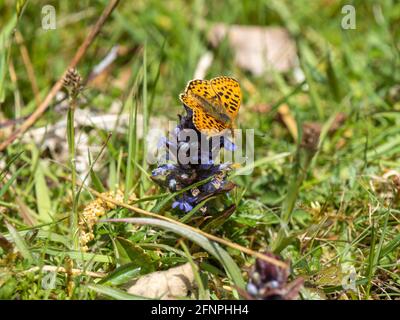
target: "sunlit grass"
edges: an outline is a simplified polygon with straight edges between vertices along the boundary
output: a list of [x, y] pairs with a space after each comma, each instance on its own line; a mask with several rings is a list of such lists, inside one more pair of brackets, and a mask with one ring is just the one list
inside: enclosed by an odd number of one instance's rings
[[[87, 83], [74, 109], [55, 101], [34, 126], [52, 128], [58, 121], [66, 121], [64, 140], [57, 138], [66, 155], [59, 155], [52, 148], [52, 140], [37, 142], [28, 132], [24, 139], [11, 145], [0, 155], [0, 235], [6, 239], [0, 238], [0, 299], [95, 299], [98, 295], [118, 299], [139, 299], [123, 291], [126, 281], [156, 270], [164, 270], [189, 261], [198, 265], [197, 282], [201, 281], [199, 296], [217, 299], [239, 298], [235, 290], [224, 290], [224, 286], [241, 287], [246, 280], [246, 272], [255, 259], [234, 248], [210, 245], [211, 241], [195, 233], [155, 219], [145, 223], [135, 216], [137, 224], [119, 223], [99, 223], [95, 228], [89, 252], [79, 252], [77, 242], [71, 248], [71, 239], [77, 240], [77, 225], [68, 223], [72, 213], [77, 223], [79, 213], [95, 196], [79, 185], [85, 177], [89, 186], [97, 191], [122, 190], [125, 201], [140, 208], [179, 221], [258, 252], [275, 249], [292, 262], [292, 278], [302, 276], [306, 281], [301, 297], [317, 299], [395, 299], [400, 295], [398, 265], [400, 241], [399, 232], [399, 187], [392, 179], [399, 171], [400, 138], [399, 37], [400, 5], [392, 1], [353, 1], [357, 11], [357, 30], [343, 30], [340, 26], [342, 1], [185, 1], [153, 1], [121, 2], [78, 67], [84, 80], [113, 46], [120, 45], [122, 53], [112, 65], [104, 80]], [[177, 97], [192, 77], [199, 59], [208, 49], [214, 53], [214, 61], [207, 73], [207, 78], [225, 74], [234, 75], [241, 83], [244, 99], [238, 123], [240, 128], [255, 128], [255, 164], [251, 176], [232, 174], [230, 179], [238, 185], [230, 194], [218, 198], [219, 206], [226, 208], [236, 205], [234, 213], [219, 211], [208, 222], [197, 208], [185, 215], [171, 208], [172, 198], [180, 193], [170, 194], [150, 181], [151, 166], [145, 161], [147, 146], [142, 134], [151, 129], [151, 120], [175, 120], [183, 110]], [[15, 120], [14, 127], [1, 126], [0, 142], [36, 107], [34, 93], [12, 31], [15, 25], [24, 37], [42, 98], [60, 76], [104, 6], [104, 2], [87, 1], [77, 4], [61, 1], [56, 7], [59, 26], [56, 30], [41, 30], [40, 7], [47, 2], [29, 2], [19, 19], [12, 1], [6, 1], [0, 9], [0, 124]], [[219, 22], [258, 26], [280, 25], [291, 31], [298, 46], [299, 64], [305, 75], [305, 81], [298, 84], [291, 73], [255, 77], [234, 65], [234, 54], [225, 43], [219, 49], [210, 49], [206, 36], [212, 24]], [[308, 121], [319, 122], [322, 140], [311, 160], [279, 119], [278, 107], [288, 105], [299, 128]], [[73, 128], [77, 121], [78, 108], [96, 114], [115, 114], [119, 119], [113, 128], [107, 131], [93, 126]], [[83, 273], [70, 278], [62, 272], [56, 274], [54, 288], [43, 287], [48, 271], [39, 272], [44, 266], [67, 267], [70, 258]], [[347, 266], [356, 270], [356, 291], [343, 290], [342, 282]], [[136, 214], [125, 208], [113, 208], [106, 218], [126, 219]], [[78, 173], [74, 160], [78, 155], [90, 161], [84, 172]], [[335, 132], [328, 132], [338, 113], [345, 114], [346, 120]], [[88, 135], [83, 155], [79, 149], [83, 134]], [[108, 275], [103, 279], [92, 277], [82, 271]], [[16, 80], [10, 77], [10, 63], [15, 67]], [[256, 108], [261, 104], [270, 106], [267, 113]], [[228, 219], [218, 219], [218, 214], [227, 214]], [[14, 246], [16, 254], [8, 247], [8, 242]], [[124, 116], [128, 126], [120, 125]]]

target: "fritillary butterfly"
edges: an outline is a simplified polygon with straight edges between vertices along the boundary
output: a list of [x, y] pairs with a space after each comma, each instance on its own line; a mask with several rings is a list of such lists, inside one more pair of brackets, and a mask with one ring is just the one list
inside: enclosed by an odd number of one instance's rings
[[193, 80], [188, 83], [184, 93], [180, 95], [180, 100], [189, 108], [193, 111], [193, 123], [198, 130], [208, 135], [216, 135], [227, 129], [233, 130], [233, 123], [239, 111], [241, 100], [241, 91], [238, 81], [232, 78], [225, 76], [221, 76], [208, 80]]

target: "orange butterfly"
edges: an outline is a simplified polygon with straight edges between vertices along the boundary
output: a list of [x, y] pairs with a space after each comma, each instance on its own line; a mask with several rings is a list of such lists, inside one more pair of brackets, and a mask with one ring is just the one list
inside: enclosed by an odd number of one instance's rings
[[193, 111], [193, 123], [198, 130], [208, 135], [216, 135], [227, 129], [233, 130], [233, 123], [237, 116], [240, 107], [242, 95], [238, 81], [232, 78], [224, 76], [220, 76], [209, 80], [193, 80], [188, 83], [184, 93], [180, 95], [180, 100], [189, 108]]

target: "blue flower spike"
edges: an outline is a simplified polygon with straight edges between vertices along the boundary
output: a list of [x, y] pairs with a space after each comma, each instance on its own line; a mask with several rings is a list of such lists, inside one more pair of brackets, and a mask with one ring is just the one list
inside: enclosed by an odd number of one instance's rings
[[[214, 195], [226, 193], [233, 189], [235, 185], [227, 180], [227, 174], [232, 168], [232, 163], [228, 162], [224, 163], [215, 163], [221, 148], [224, 148], [229, 151], [235, 151], [237, 147], [234, 143], [225, 136], [221, 136], [219, 142], [219, 147], [210, 142], [206, 146], [202, 146], [198, 141], [211, 141], [196, 129], [193, 123], [193, 112], [185, 106], [186, 115], [179, 115], [179, 123], [171, 133], [169, 139], [165, 137], [159, 140], [158, 147], [166, 149], [167, 155], [166, 157], [171, 163], [161, 165], [152, 171], [152, 179], [161, 186], [166, 188], [171, 192], [175, 192], [191, 186], [193, 184], [204, 180], [211, 179], [208, 182], [187, 190], [175, 198], [172, 204], [172, 208], [185, 213], [189, 212], [197, 205], [205, 199]], [[187, 129], [192, 129], [197, 135], [197, 142], [192, 142], [186, 139], [181, 133]], [[181, 163], [177, 155], [186, 154], [189, 161]], [[207, 207], [203, 206], [199, 211], [203, 213], [207, 212]]]

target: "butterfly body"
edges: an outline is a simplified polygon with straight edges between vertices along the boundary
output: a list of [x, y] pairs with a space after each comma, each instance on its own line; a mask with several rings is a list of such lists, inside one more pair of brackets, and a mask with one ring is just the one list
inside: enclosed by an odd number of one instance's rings
[[224, 124], [229, 125], [232, 121], [230, 117], [224, 113], [223, 108], [219, 100], [215, 98], [210, 101], [203, 97], [195, 94], [191, 93], [192, 97], [197, 101], [198, 105], [201, 105], [206, 112]]
[[233, 124], [238, 112], [241, 100], [241, 93], [239, 83], [234, 79], [226, 76], [222, 76], [208, 80], [193, 80], [188, 83], [184, 93], [180, 95], [180, 100], [189, 108], [193, 110], [193, 123], [198, 130], [208, 135], [214, 135], [221, 134], [225, 129], [233, 130]]

